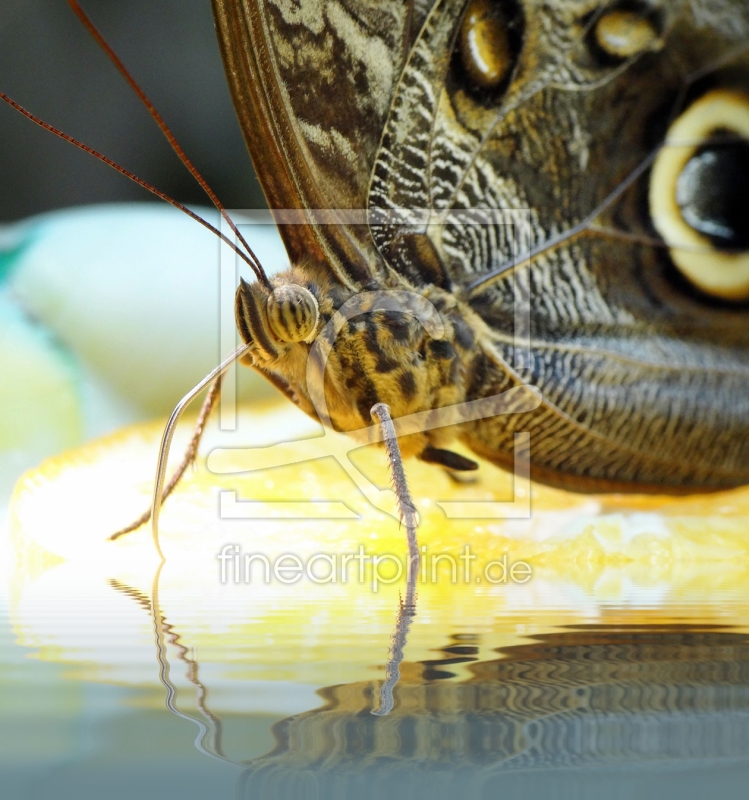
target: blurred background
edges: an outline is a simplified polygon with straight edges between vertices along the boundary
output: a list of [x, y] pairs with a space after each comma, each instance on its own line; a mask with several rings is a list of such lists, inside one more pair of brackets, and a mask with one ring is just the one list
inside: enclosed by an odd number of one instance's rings
[[[95, 148], [184, 203], [207, 203], [206, 198], [171, 150], [136, 97], [63, 0], [1, 0], [0, 5], [0, 89], [41, 118]], [[210, 0], [80, 0], [85, 9], [162, 114], [187, 153], [228, 208], [262, 208], [266, 206], [247, 154], [227, 89], [215, 35]], [[7, 222], [41, 212], [80, 204], [149, 200], [152, 196], [109, 168], [33, 124], [7, 106], [0, 106], [0, 221]]]
[[[219, 242], [212, 234], [94, 158], [30, 122], [0, 102], [0, 518], [17, 476], [43, 459], [130, 423], [167, 415], [179, 398], [234, 348], [233, 292], [240, 266], [220, 254]], [[64, 0], [0, 0], [0, 89], [42, 119], [96, 149], [218, 225], [204, 194], [173, 152], [146, 110]], [[161, 113], [182, 146], [228, 209], [264, 209], [266, 205], [241, 135], [227, 87], [216, 40], [210, 0], [80, 0], [83, 7]], [[273, 224], [246, 224], [253, 246], [269, 272], [286, 266], [288, 259]], [[240, 399], [266, 397], [270, 389], [251, 370], [241, 369], [237, 380]]]

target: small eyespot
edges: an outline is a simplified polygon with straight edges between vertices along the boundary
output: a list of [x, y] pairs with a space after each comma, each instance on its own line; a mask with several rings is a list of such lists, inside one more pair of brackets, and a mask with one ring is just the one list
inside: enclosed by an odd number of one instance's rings
[[316, 298], [310, 291], [303, 287], [295, 284], [286, 284], [276, 287], [268, 298], [266, 310], [269, 326], [272, 332], [280, 341], [289, 342], [298, 342], [307, 339], [316, 329], [319, 317], [319, 310]]
[[491, 0], [470, 0], [461, 25], [459, 40], [459, 48], [462, 65], [470, 80], [480, 89], [495, 89], [506, 79], [512, 65], [513, 57], [506, 21], [499, 10], [498, 3]]
[[602, 15], [595, 25], [595, 41], [599, 48], [609, 56], [616, 59], [626, 59], [648, 50], [654, 49], [659, 44], [659, 33], [652, 19], [636, 11], [623, 9], [616, 9]]
[[749, 300], [749, 97], [736, 91], [721, 89], [711, 91], [692, 103], [670, 127], [665, 143], [654, 163], [650, 178], [649, 199], [652, 222], [668, 246], [672, 261], [690, 282], [705, 293], [726, 300]]

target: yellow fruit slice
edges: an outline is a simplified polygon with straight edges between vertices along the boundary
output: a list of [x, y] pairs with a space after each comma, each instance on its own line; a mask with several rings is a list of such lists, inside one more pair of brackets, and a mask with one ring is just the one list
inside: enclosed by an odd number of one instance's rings
[[[270, 403], [240, 410], [235, 431], [220, 431], [215, 420], [205, 434], [198, 463], [162, 508], [161, 540], [166, 556], [187, 557], [194, 550], [231, 540], [273, 553], [295, 549], [304, 554], [332, 547], [341, 552], [374, 541], [380, 550], [397, 556], [405, 554], [405, 534], [398, 524], [384, 452], [375, 446], [360, 447], [347, 437], [325, 431], [288, 404]], [[515, 490], [513, 476], [483, 462], [475, 483], [459, 484], [437, 467], [410, 459], [407, 463], [409, 481], [420, 516], [419, 540], [428, 553], [459, 554], [467, 544], [475, 554], [488, 556], [509, 552], [574, 577], [573, 562], [617, 566], [631, 561], [666, 566], [689, 561], [728, 561], [749, 553], [749, 489], [683, 497], [573, 494], [518, 480]], [[134, 519], [149, 506], [161, 423], [136, 425], [47, 461], [20, 479], [11, 502], [10, 530], [19, 553], [29, 541], [62, 558], [124, 558], [133, 551], [139, 559], [150, 557], [150, 532], [147, 526], [113, 543], [107, 536]], [[459, 518], [447, 518], [445, 509], [457, 502], [488, 502], [487, 518]], [[192, 429], [190, 420], [179, 426], [169, 464], [176, 463]]]
[[[156, 684], [158, 679], [153, 639], [158, 617], [171, 659], [184, 660], [186, 652], [198, 652], [201, 666], [226, 688], [227, 707], [258, 681], [287, 681], [291, 687], [359, 681], [384, 665], [406, 577], [397, 574], [397, 560], [406, 557], [405, 534], [388, 507], [388, 475], [381, 450], [369, 446], [349, 453], [361, 474], [342, 468], [352, 443], [347, 437], [326, 434], [295, 409], [285, 404], [242, 409], [235, 432], [207, 431], [198, 465], [162, 509], [161, 542], [167, 561], [160, 573], [148, 527], [110, 543], [106, 537], [148, 506], [161, 425], [139, 425], [50, 460], [21, 479], [12, 498], [9, 523], [15, 567], [11, 579], [11, 611], [18, 638], [49, 659], [77, 665], [77, 673], [89, 679]], [[728, 626], [744, 615], [749, 599], [749, 489], [691, 497], [583, 496], [517, 482], [515, 514], [519, 514], [530, 491], [530, 518], [448, 519], [443, 509], [453, 500], [510, 501], [513, 493], [513, 477], [482, 463], [477, 484], [459, 485], [434, 466], [411, 461], [406, 468], [420, 517], [419, 540], [425, 555], [417, 584], [418, 604], [408, 641], [407, 660], [427, 659], [456, 632], [477, 634], [487, 646], [502, 647], [558, 625], [584, 622], [637, 624], [694, 621]], [[280, 580], [274, 570], [279, 558], [292, 555], [309, 571], [291, 583]], [[352, 476], [364, 475], [372, 482], [377, 509], [365, 499]], [[358, 553], [361, 547], [366, 555], [361, 579], [358, 560], [349, 561], [345, 577], [341, 557]], [[175, 438], [175, 454], [190, 436], [187, 423]], [[507, 571], [520, 561], [530, 566], [530, 576], [522, 569], [513, 581]], [[254, 556], [248, 579], [243, 564], [246, 555]], [[224, 580], [219, 556], [227, 546]], [[241, 562], [238, 574], [231, 561], [236, 550]], [[467, 575], [464, 554], [474, 555]]]

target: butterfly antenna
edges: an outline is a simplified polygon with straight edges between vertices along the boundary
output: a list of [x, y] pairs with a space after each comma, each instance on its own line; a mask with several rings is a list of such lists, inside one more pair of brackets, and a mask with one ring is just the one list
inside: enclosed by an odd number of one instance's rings
[[246, 250], [254, 265], [253, 270], [264, 285], [270, 289], [270, 283], [263, 269], [260, 261], [216, 195], [191, 161], [178, 142], [161, 115], [90, 18], [76, 0], [68, 0], [68, 4], [92, 37], [106, 54], [145, 107], [180, 160], [199, 184]]
[[101, 161], [132, 181], [181, 211], [212, 232], [231, 248], [253, 269], [259, 280], [268, 280], [263, 273], [258, 271], [256, 264], [250, 260], [249, 256], [243, 251], [222, 232], [191, 210], [171, 197], [135, 175], [101, 153], [39, 118], [0, 90], [0, 99], [5, 102], [24, 116], [44, 129]]

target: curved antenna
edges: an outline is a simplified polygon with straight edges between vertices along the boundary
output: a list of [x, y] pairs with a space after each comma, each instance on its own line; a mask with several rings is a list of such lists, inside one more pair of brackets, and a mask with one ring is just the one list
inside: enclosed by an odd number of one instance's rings
[[44, 129], [96, 158], [137, 184], [184, 213], [202, 225], [213, 233], [236, 252], [238, 256], [248, 264], [260, 281], [267, 282], [267, 278], [245, 252], [242, 250], [224, 234], [215, 227], [185, 206], [138, 177], [101, 153], [51, 125], [38, 117], [15, 101], [4, 92], [0, 91], [0, 99], [5, 102], [24, 116]]
[[152, 534], [155, 548], [162, 562], [166, 560], [160, 547], [158, 532], [158, 527], [160, 508], [165, 497], [164, 486], [166, 469], [169, 452], [177, 423], [188, 406], [197, 395], [207, 386], [216, 380], [233, 364], [249, 350], [251, 344], [243, 344], [238, 348], [217, 367], [204, 378], [182, 398], [172, 412], [162, 435], [159, 452], [151, 509]]
[[267, 288], [272, 288], [258, 258], [231, 218], [221, 202], [186, 154], [158, 111], [90, 18], [76, 0], [68, 0], [69, 5], [92, 37], [102, 49], [143, 104], [180, 160], [199, 184], [246, 250], [256, 267], [255, 273]]

